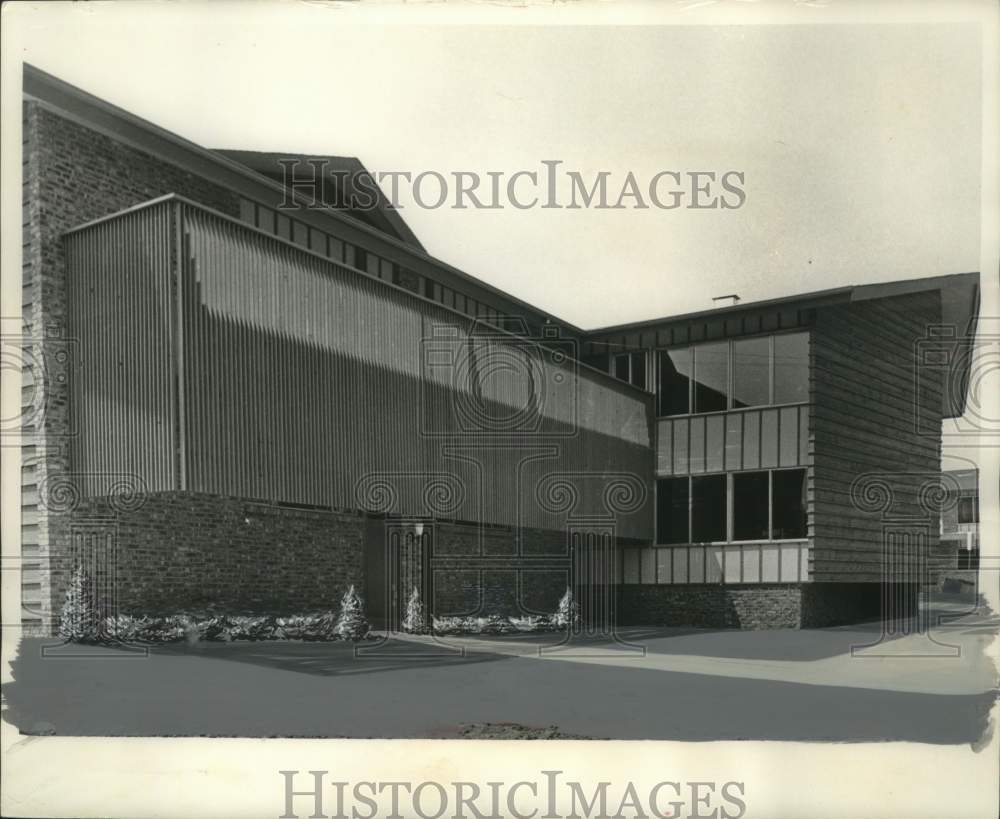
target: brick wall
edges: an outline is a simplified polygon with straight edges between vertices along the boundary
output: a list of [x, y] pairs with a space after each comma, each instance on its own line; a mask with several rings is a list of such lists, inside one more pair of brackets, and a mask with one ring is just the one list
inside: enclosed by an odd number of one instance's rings
[[535, 529], [522, 529], [518, 532], [511, 528], [487, 527], [449, 523], [435, 524], [434, 555], [432, 564], [435, 612], [440, 616], [487, 616], [493, 614], [516, 616], [554, 612], [570, 578], [570, 566], [565, 533]]
[[67, 370], [62, 353], [72, 354], [72, 340], [66, 338], [66, 266], [61, 235], [66, 229], [165, 194], [177, 193], [232, 215], [238, 215], [238, 200], [233, 194], [188, 172], [66, 118], [30, 99], [23, 106], [23, 303], [24, 338], [23, 390], [24, 445], [22, 465], [22, 538], [25, 573], [22, 579], [25, 626], [44, 630], [62, 593], [51, 585], [44, 567], [49, 550], [58, 550], [60, 544], [51, 536], [46, 513], [38, 504], [39, 486], [68, 467], [66, 444], [69, 430], [68, 380], [57, 375]]
[[[882, 586], [878, 583], [838, 583], [793, 584], [656, 586], [652, 585], [622, 585], [619, 597], [619, 623], [624, 626], [687, 626], [711, 628], [817, 628], [874, 621], [882, 616]], [[892, 609], [902, 615], [915, 613], [918, 587], [912, 584], [897, 584], [889, 589], [893, 599]]]
[[629, 585], [621, 586], [619, 594], [619, 624], [623, 626], [689, 626], [711, 628], [795, 628], [799, 626], [802, 594], [802, 586], [794, 584], [727, 585], [715, 584], [685, 585]]
[[[134, 508], [118, 512], [106, 499], [82, 500], [72, 509], [52, 516], [53, 536], [70, 545], [93, 541], [93, 534], [116, 533], [116, 591], [119, 612], [139, 614], [163, 614], [189, 610], [212, 610], [230, 613], [292, 613], [320, 609], [338, 609], [341, 596], [351, 583], [363, 590], [363, 520], [357, 515], [327, 511], [291, 508], [197, 493], [173, 492], [152, 494], [135, 499]], [[69, 549], [64, 559], [53, 565], [53, 584], [63, 589], [72, 562]]]

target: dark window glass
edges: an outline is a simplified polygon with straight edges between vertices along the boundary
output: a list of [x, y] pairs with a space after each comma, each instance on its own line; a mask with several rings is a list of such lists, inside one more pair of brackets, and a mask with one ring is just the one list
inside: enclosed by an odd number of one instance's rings
[[796, 333], [774, 336], [774, 403], [779, 404], [803, 402], [808, 401], [808, 333]]
[[726, 541], [726, 475], [713, 475], [691, 478], [691, 507], [692, 511], [691, 524], [692, 543]]
[[980, 552], [978, 548], [967, 549], [959, 547], [958, 552], [958, 559], [957, 568], [960, 570], [978, 570], [980, 562]]
[[620, 380], [629, 381], [629, 368], [630, 358], [628, 354], [620, 354], [614, 356], [614, 376]]
[[292, 238], [295, 243], [301, 246], [309, 247], [309, 230], [308, 226], [296, 220], [292, 220]]
[[631, 376], [630, 380], [633, 385], [641, 389], [646, 389], [646, 355], [645, 351], [631, 353]]
[[769, 487], [768, 472], [758, 472], [738, 473], [733, 475], [733, 539], [737, 541], [752, 540], [765, 540], [769, 538]]
[[661, 479], [657, 481], [657, 542], [662, 544], [689, 543], [688, 518], [688, 478], [673, 478], [671, 479]]
[[239, 201], [240, 209], [240, 220], [251, 225], [256, 226], [256, 203], [241, 197]]
[[272, 210], [262, 207], [258, 207], [257, 218], [257, 226], [261, 229], [270, 232], [275, 232], [275, 218], [276, 214]]
[[658, 373], [658, 414], [662, 416], [681, 415], [690, 412], [689, 400], [692, 353], [689, 348], [679, 350], [663, 350], [659, 352]]
[[979, 522], [978, 498], [969, 496], [971, 497], [963, 497], [959, 498], [957, 510], [958, 523], [963, 524], [971, 524]]
[[770, 339], [765, 337], [733, 341], [733, 408], [763, 406], [770, 402]]
[[729, 343], [724, 342], [696, 346], [694, 350], [695, 365], [694, 376], [694, 413], [722, 411], [727, 409]]
[[806, 491], [805, 470], [797, 469], [776, 471], [772, 473], [772, 522], [774, 539], [801, 538], [807, 536], [806, 517]]
[[354, 252], [353, 266], [357, 269], [366, 272], [368, 263], [367, 258], [367, 253], [363, 248], [355, 247]]

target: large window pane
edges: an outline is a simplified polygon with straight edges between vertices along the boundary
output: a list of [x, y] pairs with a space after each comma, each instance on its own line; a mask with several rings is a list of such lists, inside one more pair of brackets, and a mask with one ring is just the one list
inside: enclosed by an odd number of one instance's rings
[[805, 470], [797, 469], [776, 471], [772, 473], [772, 522], [774, 539], [802, 538], [807, 535], [806, 520], [806, 491]]
[[680, 415], [690, 413], [689, 400], [690, 378], [692, 370], [692, 357], [690, 349], [659, 351], [658, 414], [662, 416]]
[[774, 336], [774, 400], [776, 404], [803, 402], [808, 401], [808, 333], [795, 333]]
[[766, 337], [741, 340], [733, 342], [733, 404], [735, 408], [762, 406], [768, 404], [770, 400], [770, 339]]
[[646, 389], [645, 356], [645, 351], [616, 354], [613, 358], [613, 373], [616, 378], [629, 383], [641, 389]]
[[753, 540], [765, 540], [769, 538], [769, 493], [767, 472], [751, 472], [733, 474], [733, 539], [738, 541]]
[[958, 498], [957, 517], [959, 524], [971, 524], [979, 522], [978, 498], [973, 496]]
[[721, 342], [701, 345], [694, 348], [695, 367], [694, 412], [699, 413], [727, 410], [729, 342]]
[[726, 475], [713, 475], [692, 478], [691, 496], [692, 518], [692, 543], [726, 541]]
[[676, 479], [661, 479], [657, 481], [657, 542], [662, 544], [689, 543], [688, 520], [688, 478], [678, 478]]
[[628, 382], [630, 373], [629, 368], [630, 356], [627, 354], [619, 354], [614, 356], [614, 375], [617, 379]]
[[631, 353], [631, 367], [630, 382], [639, 389], [646, 389], [646, 355], [645, 351]]

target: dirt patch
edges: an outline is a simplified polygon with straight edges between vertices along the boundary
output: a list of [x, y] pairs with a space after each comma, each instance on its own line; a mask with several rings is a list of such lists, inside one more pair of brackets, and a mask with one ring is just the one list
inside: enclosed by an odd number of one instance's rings
[[557, 726], [537, 727], [505, 722], [495, 723], [486, 722], [484, 723], [464, 723], [459, 727], [458, 736], [465, 739], [481, 739], [540, 740], [551, 739], [580, 740], [598, 739], [594, 737], [568, 733], [560, 731]]

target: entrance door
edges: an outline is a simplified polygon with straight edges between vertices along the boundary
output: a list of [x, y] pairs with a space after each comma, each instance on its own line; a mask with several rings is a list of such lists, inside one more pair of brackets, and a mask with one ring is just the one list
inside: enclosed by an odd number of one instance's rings
[[373, 517], [367, 519], [366, 530], [365, 567], [368, 618], [374, 630], [400, 631], [409, 597], [415, 587], [419, 591], [428, 624], [433, 611], [433, 585], [430, 567], [432, 552], [432, 527], [426, 523]]
[[580, 628], [584, 633], [592, 635], [612, 635], [615, 621], [616, 587], [614, 583], [614, 531], [613, 526], [592, 525], [570, 526], [573, 589], [580, 615]]

